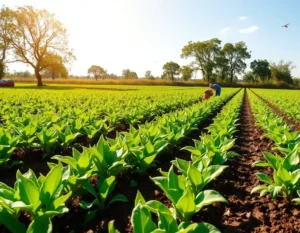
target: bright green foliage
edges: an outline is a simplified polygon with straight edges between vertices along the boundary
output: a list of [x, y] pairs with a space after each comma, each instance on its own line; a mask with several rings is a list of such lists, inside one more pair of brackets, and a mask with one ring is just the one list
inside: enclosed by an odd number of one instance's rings
[[49, 154], [51, 154], [58, 145], [57, 138], [58, 140], [58, 134], [56, 130], [53, 129], [55, 128], [52, 128], [48, 129], [44, 129], [40, 132], [37, 135], [41, 149], [43, 150], [46, 155]]
[[[117, 133], [116, 139], [112, 139], [101, 136], [97, 144], [91, 147], [82, 147], [82, 152], [73, 148], [71, 157], [58, 155], [52, 157], [58, 164], [48, 163], [51, 170], [45, 178], [42, 174], [37, 178], [31, 170], [25, 174], [17, 173], [17, 181], [15, 187], [11, 188], [1, 184], [0, 189], [0, 200], [1, 204], [0, 215], [5, 221], [0, 219], [10, 231], [24, 232], [24, 226], [17, 221], [21, 210], [25, 210], [32, 216], [33, 220], [27, 231], [50, 232], [52, 228], [51, 217], [61, 215], [68, 211], [64, 203], [73, 195], [80, 193], [89, 198], [80, 199], [80, 206], [87, 211], [85, 222], [92, 220], [99, 211], [103, 211], [113, 203], [117, 201], [128, 201], [125, 196], [117, 193], [113, 195], [117, 176], [121, 173], [125, 173], [129, 167], [135, 172], [145, 174], [148, 169], [158, 164], [158, 156], [163, 155], [162, 152], [182, 141], [230, 97], [235, 90], [225, 92], [221, 98], [213, 98], [203, 103], [192, 104], [200, 100], [198, 92], [198, 100], [179, 94], [182, 98], [167, 105], [158, 98], [155, 105], [156, 113], [162, 114], [167, 111], [176, 110], [186, 105], [190, 107], [157, 117], [154, 121], [148, 122], [138, 128], [131, 126], [128, 132]], [[154, 114], [147, 110], [142, 114], [135, 110], [142, 106], [152, 106], [153, 96], [147, 102], [144, 98], [137, 98], [132, 107], [132, 116], [126, 109], [122, 99], [118, 98], [117, 108], [104, 111], [93, 101], [88, 96], [84, 95], [77, 99], [77, 103], [72, 102], [76, 97], [68, 97], [68, 104], [65, 104], [66, 99], [60, 95], [63, 101], [53, 96], [58, 103], [46, 98], [38, 100], [35, 95], [14, 99], [10, 102], [11, 108], [4, 104], [4, 109], [10, 113], [5, 115], [0, 108], [0, 114], [4, 114], [4, 134], [11, 133], [11, 138], [16, 138], [17, 144], [11, 148], [22, 146], [27, 152], [34, 148], [41, 148], [45, 155], [49, 156], [57, 149], [68, 151], [76, 142], [79, 136], [88, 136], [89, 140], [95, 139], [95, 136], [104, 135], [115, 126], [111, 123], [117, 124], [122, 120], [132, 118], [128, 121], [138, 122], [136, 116], [150, 117]], [[188, 220], [204, 206], [216, 201], [226, 201], [219, 194], [211, 190], [202, 190], [204, 186], [217, 176], [225, 167], [221, 166], [208, 168], [197, 162], [190, 168], [189, 176], [182, 175], [177, 178], [172, 173], [172, 178], [180, 179], [181, 185], [188, 185], [179, 190], [180, 197], [175, 196], [173, 222], [178, 218], [184, 220]], [[179, 232], [195, 232], [199, 229], [211, 229], [206, 224], [193, 224], [182, 222], [177, 228]], [[199, 173], [203, 176], [203, 184], [199, 184], [192, 176]], [[18, 112], [21, 98], [24, 109], [22, 113]], [[14, 231], [9, 228], [8, 223], [13, 223]], [[165, 216], [161, 214], [159, 218], [166, 222]], [[38, 109], [32, 109], [33, 101]], [[124, 115], [117, 114], [122, 108]], [[159, 95], [169, 99], [170, 95]], [[115, 231], [112, 225], [109, 230]], [[138, 101], [145, 101], [144, 105]], [[108, 112], [112, 118], [107, 117]], [[179, 216], [174, 217], [174, 213]], [[22, 144], [17, 143], [21, 140]], [[64, 168], [61, 163], [65, 164]]]
[[13, 137], [10, 133], [6, 132], [2, 129], [0, 127], [0, 166], [9, 167], [11, 167], [20, 163], [21, 163], [21, 161], [19, 162], [15, 161], [10, 165], [8, 165], [8, 163], [17, 143], [18, 143], [18, 139], [17, 137]]
[[299, 143], [300, 139], [300, 131], [296, 131], [292, 132], [290, 126], [287, 125], [282, 118], [277, 115], [269, 108], [259, 99], [251, 93], [254, 105], [253, 110], [255, 114], [256, 122], [265, 132], [267, 137], [273, 141], [276, 145], [278, 149], [284, 153], [288, 153], [292, 151]]
[[229, 151], [234, 145], [235, 141], [236, 140], [232, 138], [234, 133], [236, 132], [237, 122], [238, 117], [242, 101], [243, 92], [239, 92], [233, 100], [228, 103], [216, 117], [213, 123], [208, 128], [209, 134], [205, 134], [201, 135], [200, 140], [194, 140], [195, 146], [189, 146], [182, 148], [192, 153], [191, 154], [192, 161], [199, 163], [203, 166], [208, 167], [212, 165], [220, 165], [225, 163], [229, 159], [237, 155], [234, 151]]
[[300, 105], [299, 94], [299, 90], [281, 90], [261, 89], [256, 89], [255, 92], [276, 106], [281, 110], [298, 122], [300, 122]]
[[108, 232], [111, 233], [121, 233], [119, 231], [115, 229], [114, 225], [114, 221], [110, 221], [108, 225]]
[[96, 169], [93, 173], [101, 177], [104, 177], [115, 176], [122, 172], [123, 171], [128, 167], [129, 167], [125, 162], [125, 158], [128, 154], [128, 150], [125, 143], [124, 145], [120, 140], [115, 141], [120, 143], [121, 144], [116, 144], [112, 146], [106, 141], [105, 141], [103, 137], [101, 137], [96, 146], [91, 148], [90, 151], [92, 158], [94, 164]]
[[268, 192], [272, 198], [276, 198], [279, 195], [283, 195], [286, 199], [290, 200], [296, 193], [300, 191], [300, 159], [299, 152], [298, 148], [296, 148], [284, 158], [278, 155], [274, 155], [270, 153], [265, 152], [264, 156], [267, 161], [268, 162], [258, 161], [254, 163], [255, 166], [266, 167], [271, 167], [273, 170], [273, 180], [267, 174], [261, 173], [257, 173], [257, 177], [266, 185], [260, 185], [254, 188], [253, 188], [252, 192], [260, 192], [260, 196], [265, 196]]
[[[21, 174], [18, 170], [17, 175], [17, 180], [13, 189], [0, 182], [0, 200], [1, 206], [0, 211], [1, 221], [8, 229], [12, 229], [13, 232], [24, 232], [24, 226], [18, 222], [17, 218], [22, 210], [25, 210], [32, 216], [33, 220], [28, 229], [27, 232], [51, 232], [52, 227], [51, 218], [54, 216], [61, 215], [69, 211], [65, 204], [65, 202], [71, 197], [72, 192], [63, 193], [64, 187], [66, 186], [70, 171], [69, 169], [64, 169], [60, 163], [48, 173], [46, 177], [42, 175], [38, 178], [35, 175], [31, 169], [27, 173]], [[13, 225], [9, 224], [13, 223]]]
[[[138, 190], [137, 196], [135, 202], [135, 207], [132, 212], [131, 221], [133, 228], [134, 233], [195, 233], [199, 232], [208, 233], [220, 233], [214, 226], [206, 223], [193, 223], [186, 221], [178, 225], [176, 218], [176, 213], [158, 201], [153, 200], [146, 202]], [[157, 215], [158, 219], [158, 224], [153, 222], [151, 213]]]
[[289, 201], [293, 200], [298, 203], [298, 198], [293, 199], [299, 192], [300, 188], [300, 147], [299, 143], [300, 137], [300, 132], [296, 131], [292, 132], [290, 127], [265, 104], [265, 103], [252, 93], [249, 93], [251, 102], [255, 116], [256, 123], [265, 131], [265, 135], [275, 143], [276, 149], [280, 151], [282, 155], [274, 155], [270, 153], [264, 153], [264, 156], [267, 162], [262, 161], [258, 161], [253, 164], [256, 166], [271, 167], [273, 171], [272, 179], [266, 174], [258, 172], [257, 177], [265, 184], [255, 187], [251, 192], [260, 192], [260, 196], [265, 196], [268, 192], [272, 198], [276, 198], [278, 195], [283, 196]]
[[91, 175], [93, 171], [93, 166], [91, 154], [87, 148], [83, 148], [83, 152], [81, 153], [74, 148], [73, 149], [72, 153], [73, 157], [68, 156], [64, 156], [56, 155], [51, 158], [59, 161], [63, 163], [66, 163], [71, 171], [71, 175], [69, 180], [71, 184], [76, 184], [76, 180], [85, 179], [86, 179], [91, 176]]
[[182, 148], [184, 149], [191, 152], [192, 156], [192, 160], [195, 161], [202, 162], [203, 166], [207, 167], [211, 165], [218, 165], [223, 164], [229, 159], [237, 155], [234, 151], [228, 151], [233, 147], [235, 140], [236, 139], [223, 139], [220, 137], [215, 137], [211, 135], [202, 135], [201, 137], [201, 141], [199, 140], [194, 140], [195, 146], [193, 147], [189, 146]]
[[173, 163], [180, 171], [188, 182], [190, 182], [191, 185], [194, 193], [198, 193], [203, 190], [203, 188], [222, 173], [228, 166], [213, 165], [208, 167], [203, 167], [201, 163], [194, 162], [194, 163], [180, 159], [176, 158], [176, 159]]
[[[88, 202], [83, 200], [80, 200], [79, 205], [84, 209], [92, 209], [87, 214], [85, 220], [87, 222], [93, 219], [97, 211], [102, 211], [106, 209], [110, 205], [115, 202], [124, 202], [128, 201], [127, 197], [122, 194], [118, 194], [109, 199], [109, 197], [115, 187], [115, 178], [116, 177], [112, 176], [104, 179], [100, 178], [99, 177], [96, 187], [95, 187], [90, 183], [87, 181], [81, 181], [82, 188], [86, 191], [92, 196], [93, 200], [92, 202]], [[94, 208], [92, 207], [96, 207], [96, 209]]]
[[152, 119], [154, 116], [159, 115], [200, 102], [200, 97], [202, 90], [196, 89], [190, 89], [187, 93], [186, 90], [161, 92], [146, 91], [140, 92], [128, 91], [124, 97], [124, 92], [106, 91], [106, 92], [94, 90], [91, 92], [85, 89], [61, 91], [63, 90], [38, 90], [34, 93], [30, 90], [0, 90], [0, 105], [1, 127], [6, 133], [10, 133], [13, 138], [17, 137], [18, 141], [16, 146], [22, 148], [26, 153], [33, 148], [41, 148], [46, 155], [51, 155], [56, 148], [65, 151], [74, 144], [79, 136], [87, 136], [90, 142], [95, 138], [101, 135], [106, 135], [119, 124], [124, 122], [128, 125], [138, 123], [142, 120]]
[[157, 185], [163, 190], [168, 198], [172, 203], [177, 215], [182, 221], [186, 221], [190, 220], [193, 215], [194, 214], [200, 211], [203, 206], [209, 205], [215, 202], [227, 202], [217, 191], [211, 190], [200, 191], [201, 189], [198, 191], [196, 187], [193, 191], [191, 183], [186, 181], [185, 175], [176, 175], [173, 170], [173, 166], [172, 165], [168, 173], [162, 173], [163, 176], [151, 178], [154, 182]]

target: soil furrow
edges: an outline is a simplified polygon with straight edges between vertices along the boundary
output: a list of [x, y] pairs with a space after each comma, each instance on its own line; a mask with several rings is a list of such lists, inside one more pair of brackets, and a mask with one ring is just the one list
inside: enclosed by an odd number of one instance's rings
[[272, 152], [273, 143], [266, 138], [261, 138], [263, 134], [262, 130], [255, 125], [255, 121], [246, 91], [245, 93], [239, 124], [238, 131], [235, 136], [237, 139], [233, 150], [240, 155], [227, 162], [228, 167], [223, 174], [216, 179], [209, 188], [214, 189], [219, 192], [228, 200], [228, 204], [216, 204], [202, 210], [198, 215], [194, 217], [194, 221], [204, 221], [215, 225], [224, 233], [247, 233], [252, 232], [256, 233], [269, 232], [275, 233], [276, 232], [289, 233], [300, 232], [300, 209], [295, 205], [286, 203], [283, 199], [271, 200], [269, 196], [259, 198], [257, 194], [251, 194], [251, 189], [258, 185], [259, 182], [255, 175], [256, 172], [261, 171], [271, 175], [272, 170], [252, 167], [253, 162], [264, 159], [262, 152]]

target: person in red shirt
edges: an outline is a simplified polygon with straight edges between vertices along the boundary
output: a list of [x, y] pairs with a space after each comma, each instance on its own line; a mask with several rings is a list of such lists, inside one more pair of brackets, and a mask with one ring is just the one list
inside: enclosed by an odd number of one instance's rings
[[207, 100], [212, 96], [213, 96], [213, 91], [211, 90], [206, 90], [204, 93], [202, 100], [202, 101]]

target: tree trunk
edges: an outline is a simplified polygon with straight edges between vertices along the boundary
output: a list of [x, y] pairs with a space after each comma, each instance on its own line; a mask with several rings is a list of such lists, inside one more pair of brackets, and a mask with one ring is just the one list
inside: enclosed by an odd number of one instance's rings
[[232, 84], [234, 74], [232, 73], [234, 72], [230, 72], [230, 83]]
[[43, 86], [42, 79], [42, 77], [39, 70], [37, 69], [35, 69], [35, 75], [37, 79], [37, 86]]
[[0, 79], [1, 81], [4, 77], [4, 65], [1, 61], [0, 63]]

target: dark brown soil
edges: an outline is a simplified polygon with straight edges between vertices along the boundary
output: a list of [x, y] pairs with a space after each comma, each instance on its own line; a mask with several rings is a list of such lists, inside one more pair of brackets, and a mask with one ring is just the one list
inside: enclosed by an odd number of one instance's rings
[[229, 168], [209, 187], [221, 193], [228, 201], [228, 204], [216, 204], [202, 210], [198, 215], [194, 217], [194, 221], [204, 221], [215, 225], [224, 233], [247, 233], [251, 232], [256, 233], [268, 232], [275, 233], [293, 233], [300, 232], [300, 207], [293, 204], [287, 203], [283, 199], [271, 200], [269, 196], [260, 198], [257, 194], [250, 194], [252, 188], [260, 184], [254, 173], [261, 171], [271, 174], [271, 170], [252, 167], [253, 162], [263, 159], [262, 152], [267, 151], [272, 152], [272, 142], [265, 138], [261, 139], [263, 133], [259, 128], [255, 126], [255, 122], [247, 94], [244, 98], [239, 124], [238, 131], [236, 135], [237, 140], [233, 150], [240, 154], [228, 162]]
[[252, 92], [266, 103], [268, 107], [270, 107], [274, 113], [283, 118], [284, 121], [290, 126], [291, 126], [292, 131], [300, 131], [300, 123], [295, 121], [295, 120], [280, 109], [275, 105], [271, 103], [262, 97], [260, 96], [252, 90], [251, 90]]

